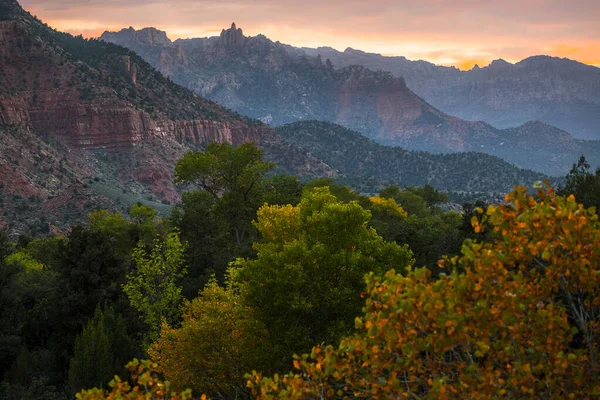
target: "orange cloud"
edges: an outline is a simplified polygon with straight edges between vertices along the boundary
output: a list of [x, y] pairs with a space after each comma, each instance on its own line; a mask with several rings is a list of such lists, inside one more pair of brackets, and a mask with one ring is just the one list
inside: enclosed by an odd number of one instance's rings
[[575, 59], [583, 63], [591, 65], [600, 66], [600, 41], [584, 44], [583, 46], [579, 45], [560, 44], [550, 47], [550, 53], [555, 56]]

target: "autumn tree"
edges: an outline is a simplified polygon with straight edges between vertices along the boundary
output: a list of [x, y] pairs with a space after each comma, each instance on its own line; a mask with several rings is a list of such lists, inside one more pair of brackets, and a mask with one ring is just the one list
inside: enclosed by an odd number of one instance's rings
[[338, 201], [326, 187], [316, 189], [306, 194], [298, 206], [264, 206], [258, 211], [256, 227], [264, 239], [253, 246], [259, 255], [254, 259], [240, 260], [232, 271], [233, 280], [240, 285], [244, 302], [257, 311], [258, 317], [268, 328], [278, 362], [285, 360], [285, 354], [307, 350], [315, 343], [335, 340], [351, 331], [353, 318], [360, 312], [362, 302], [358, 294], [364, 289], [363, 275], [371, 271], [382, 273], [392, 267], [403, 268], [411, 264], [412, 256], [410, 250], [395, 243], [386, 242], [368, 225], [371, 213], [355, 202], [345, 203]]
[[460, 398], [594, 398], [600, 396], [598, 353], [600, 329], [600, 225], [596, 212], [576, 203], [574, 197], [555, 196], [551, 188], [540, 190], [536, 197], [529, 195], [523, 187], [507, 196], [508, 205], [488, 208], [485, 220], [473, 218], [474, 230], [479, 232], [489, 221], [495, 240], [482, 243], [465, 241], [463, 255], [439, 263], [449, 273], [433, 281], [428, 269], [411, 270], [405, 276], [390, 270], [383, 278], [371, 273], [367, 279], [367, 297], [364, 315], [355, 321], [358, 332], [352, 337], [342, 340], [339, 346], [316, 346], [310, 354], [294, 359], [295, 372], [282, 377], [266, 378], [254, 372], [247, 383], [258, 398], [340, 398], [344, 397], [453, 399]]
[[178, 314], [180, 305], [182, 301], [181, 288], [178, 284], [179, 280], [186, 274], [186, 268], [184, 262], [184, 246], [181, 242], [177, 231], [169, 234], [164, 241], [159, 238], [155, 238], [153, 250], [148, 254], [142, 242], [133, 251], [132, 257], [136, 266], [135, 272], [127, 275], [127, 281], [123, 286], [123, 290], [127, 295], [131, 304], [143, 317], [150, 330], [150, 338], [155, 339], [159, 334], [163, 318], [172, 319]]
[[183, 319], [180, 326], [176, 328], [165, 325], [159, 338], [149, 349], [150, 358], [160, 365], [160, 370], [176, 390], [191, 389], [199, 395], [204, 393], [216, 398], [234, 398], [247, 397], [244, 374], [254, 369], [264, 371], [270, 366], [270, 347], [266, 328], [255, 316], [254, 310], [243, 304], [237, 291], [230, 285], [226, 288], [220, 287], [213, 279], [204, 289], [199, 296], [190, 302], [186, 302], [183, 308]]

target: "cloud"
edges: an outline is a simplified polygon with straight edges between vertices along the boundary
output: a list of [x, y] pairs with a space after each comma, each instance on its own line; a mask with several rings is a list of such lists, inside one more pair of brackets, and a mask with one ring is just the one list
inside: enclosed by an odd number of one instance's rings
[[298, 46], [331, 46], [342, 50], [349, 47], [385, 54], [403, 55], [409, 58], [421, 58], [441, 64], [455, 63], [464, 68], [476, 62], [485, 64], [500, 57], [513, 62], [537, 53], [572, 57], [584, 62], [598, 63], [600, 39], [600, 1], [594, 0], [334, 0], [209, 0], [22, 0], [23, 6], [56, 28], [90, 36], [98, 35], [104, 30], [115, 30], [130, 26], [137, 28], [153, 26], [167, 31], [171, 38], [214, 35], [234, 21], [249, 35], [263, 33], [272, 39]]

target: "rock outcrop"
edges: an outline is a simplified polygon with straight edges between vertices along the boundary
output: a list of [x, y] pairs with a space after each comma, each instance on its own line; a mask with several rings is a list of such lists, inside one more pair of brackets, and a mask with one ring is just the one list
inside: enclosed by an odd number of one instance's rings
[[229, 46], [234, 46], [243, 45], [246, 38], [243, 33], [242, 28], [237, 28], [235, 23], [232, 23], [231, 28], [227, 30], [223, 29], [220, 35], [220, 41], [222, 45]]

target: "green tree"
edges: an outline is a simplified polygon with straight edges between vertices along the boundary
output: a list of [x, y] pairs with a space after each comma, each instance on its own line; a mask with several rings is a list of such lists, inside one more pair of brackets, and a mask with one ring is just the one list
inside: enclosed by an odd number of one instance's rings
[[430, 185], [426, 185], [422, 187], [409, 186], [406, 190], [411, 192], [419, 196], [424, 199], [429, 207], [431, 207], [441, 203], [444, 203], [448, 201], [448, 195], [440, 192], [434, 188]]
[[76, 337], [73, 355], [70, 362], [69, 375], [69, 387], [75, 392], [83, 388], [96, 386], [103, 387], [113, 378], [115, 373], [121, 372], [123, 364], [134, 357], [133, 344], [126, 332], [125, 322], [121, 316], [116, 314], [112, 308], [103, 310], [98, 306], [94, 315], [88, 322], [81, 333]]
[[263, 189], [262, 202], [272, 205], [284, 205], [288, 204], [295, 205], [299, 203], [301, 199], [303, 187], [296, 176], [282, 175], [277, 175], [265, 179], [262, 185]]
[[559, 188], [558, 193], [563, 196], [567, 196], [573, 194], [578, 202], [582, 204], [586, 207], [592, 207], [600, 208], [600, 167], [593, 174], [590, 170], [591, 168], [584, 156], [581, 156], [577, 163], [573, 165], [573, 167], [566, 177], [566, 182], [564, 187]]
[[208, 193], [199, 189], [183, 193], [181, 206], [182, 212], [175, 207], [170, 218], [172, 224], [180, 230], [182, 241], [188, 244], [185, 254], [188, 267], [188, 274], [182, 283], [184, 296], [189, 299], [196, 297], [198, 293], [214, 274], [219, 281], [223, 283], [228, 264], [236, 258], [235, 244], [230, 240], [231, 236], [224, 234], [228, 229], [226, 223], [213, 212], [217, 201]]
[[181, 287], [177, 283], [186, 273], [186, 267], [184, 263], [184, 247], [177, 232], [173, 232], [168, 235], [164, 242], [159, 238], [155, 239], [153, 249], [149, 255], [142, 242], [133, 251], [132, 257], [136, 266], [135, 272], [127, 275], [127, 282], [122, 286], [130, 301], [132, 307], [140, 313], [150, 330], [150, 339], [156, 339], [159, 335], [163, 318], [172, 321], [178, 314], [180, 304], [182, 300]]
[[412, 263], [412, 254], [408, 248], [385, 242], [368, 224], [372, 214], [355, 202], [343, 203], [330, 193], [328, 188], [316, 188], [313, 192], [307, 193], [298, 206], [263, 206], [258, 213], [256, 225], [264, 240], [254, 245], [258, 254], [256, 259], [239, 260], [237, 269], [232, 269], [232, 276], [235, 282], [240, 285], [244, 301], [257, 312], [258, 318], [269, 327], [269, 332], [277, 359], [281, 361], [286, 359], [286, 354], [304, 351], [310, 348], [311, 344], [338, 339], [351, 331], [354, 317], [360, 312], [362, 301], [357, 295], [364, 287], [363, 275], [371, 271], [382, 273], [392, 267], [403, 269]]
[[152, 224], [157, 215], [156, 210], [148, 206], [139, 203], [132, 206], [129, 210], [129, 215], [134, 222], [138, 224]]
[[265, 173], [274, 167], [273, 163], [262, 161], [262, 150], [258, 148], [252, 143], [246, 143], [234, 148], [226, 143], [210, 143], [207, 148], [206, 152], [186, 153], [178, 163], [175, 169], [176, 183], [194, 184], [214, 197], [216, 201], [216, 210], [228, 223], [238, 245], [243, 244], [253, 218], [261, 200], [261, 182]]

